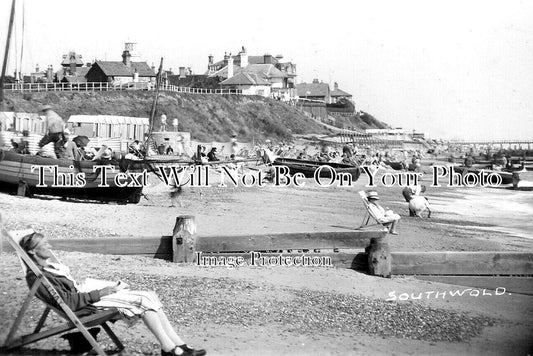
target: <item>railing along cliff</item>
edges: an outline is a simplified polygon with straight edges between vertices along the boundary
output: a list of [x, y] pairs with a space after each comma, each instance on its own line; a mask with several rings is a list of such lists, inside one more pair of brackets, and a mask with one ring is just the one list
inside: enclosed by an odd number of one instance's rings
[[[105, 82], [88, 82], [86, 83], [14, 83], [4, 84], [4, 90], [18, 92], [38, 92], [61, 91], [125, 91], [138, 90], [151, 91], [155, 90], [155, 86], [148, 83], [141, 82], [121, 84], [122, 85]], [[232, 89], [208, 89], [200, 88], [182, 87], [171, 85], [161, 85], [160, 90], [182, 93], [201, 94], [217, 94], [221, 95], [230, 94], [242, 94], [242, 90]]]

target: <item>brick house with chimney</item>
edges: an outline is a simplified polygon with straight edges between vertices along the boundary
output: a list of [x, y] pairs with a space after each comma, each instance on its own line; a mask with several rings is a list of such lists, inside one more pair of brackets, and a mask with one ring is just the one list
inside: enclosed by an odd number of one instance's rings
[[240, 73], [229, 78], [221, 82], [220, 84], [223, 88], [230, 89], [240, 90], [244, 95], [257, 95], [267, 97], [271, 95], [272, 83], [264, 79], [260, 76], [256, 74], [247, 72], [240, 72]]
[[258, 95], [282, 97], [288, 99], [295, 96], [296, 70], [296, 65], [290, 62], [282, 62], [283, 55], [274, 56], [267, 54], [260, 56], [249, 56], [245, 48], [242, 46], [242, 50], [235, 56], [225, 53], [223, 60], [214, 63], [214, 55], [208, 55], [208, 69], [206, 75], [212, 78], [216, 77], [221, 79], [220, 86], [223, 88], [243, 89], [243, 93], [255, 93], [252, 95]]
[[54, 78], [54, 76], [53, 69], [51, 65], [48, 66], [47, 70], [40, 70], [40, 68], [38, 64], [36, 64], [35, 71], [31, 73], [29, 74], [31, 75], [24, 75], [23, 78], [23, 82], [26, 83], [52, 83]]
[[321, 82], [317, 79], [314, 79], [312, 83], [300, 83], [296, 85], [297, 93], [298, 97], [304, 99], [322, 101], [325, 103], [331, 103], [331, 92], [329, 84]]
[[335, 89], [331, 90], [328, 83], [322, 82], [315, 78], [312, 83], [300, 83], [296, 85], [297, 91], [297, 95], [301, 98], [305, 99], [322, 101], [328, 104], [337, 103], [343, 99], [345, 99], [349, 101], [353, 99], [351, 94], [340, 89], [337, 82], [334, 83], [334, 88]]
[[63, 55], [63, 60], [61, 63], [61, 68], [55, 74], [54, 78], [54, 82], [69, 83], [83, 83], [87, 82], [86, 75], [91, 67], [91, 63], [87, 63], [85, 67], [82, 60], [82, 56], [71, 50], [68, 54]]
[[352, 100], [352, 95], [349, 93], [343, 90], [339, 89], [338, 83], [334, 81], [334, 89], [331, 93], [331, 98], [333, 103], [337, 103], [343, 99], [350, 100]]
[[87, 73], [86, 78], [88, 82], [107, 82], [116, 85], [121, 85], [133, 82], [148, 83], [155, 83], [156, 73], [146, 62], [131, 62], [131, 55], [128, 49], [125, 49], [122, 54], [122, 61], [95, 61]]

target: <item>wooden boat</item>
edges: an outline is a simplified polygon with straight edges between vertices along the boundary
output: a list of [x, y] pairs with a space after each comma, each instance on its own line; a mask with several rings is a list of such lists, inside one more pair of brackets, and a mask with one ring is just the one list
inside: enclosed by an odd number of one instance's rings
[[524, 160], [521, 164], [516, 164], [512, 163], [510, 164], [506, 167], [502, 169], [503, 171], [508, 172], [523, 172], [527, 171]]
[[472, 167], [456, 166], [455, 168], [454, 166], [454, 171], [462, 174], [471, 173], [479, 174], [482, 172], [480, 171], [486, 172], [486, 174], [494, 173], [499, 175], [500, 176], [502, 180], [502, 184], [512, 184], [513, 182], [513, 174], [518, 174], [515, 172], [510, 172], [500, 171], [482, 168]]
[[[109, 164], [109, 162], [95, 161], [76, 161], [68, 159], [62, 159], [48, 158], [35, 155], [22, 154], [0, 149], [0, 185], [7, 190], [18, 190], [20, 195], [30, 196], [38, 194], [105, 201], [114, 201], [126, 203], [138, 203], [141, 197], [144, 181], [138, 172], [134, 179], [131, 173], [122, 171], [118, 164]], [[114, 181], [119, 173], [125, 173], [126, 177]], [[98, 168], [93, 172], [94, 166], [109, 166], [109, 168]], [[43, 184], [39, 184], [40, 177]]]
[[[360, 177], [360, 171], [359, 167], [340, 163], [326, 162], [304, 160], [279, 157], [274, 160], [273, 165], [278, 166], [284, 166], [288, 167], [290, 175], [294, 175], [296, 173], [303, 173], [305, 177], [311, 178], [314, 177], [315, 171], [322, 166], [329, 166], [334, 170], [336, 174], [343, 173], [350, 174], [354, 182]], [[323, 168], [320, 173], [320, 177], [330, 178], [333, 172], [329, 169]]]
[[403, 170], [403, 164], [402, 162], [392, 161], [388, 161], [384, 160], [383, 163], [388, 166], [395, 170]]

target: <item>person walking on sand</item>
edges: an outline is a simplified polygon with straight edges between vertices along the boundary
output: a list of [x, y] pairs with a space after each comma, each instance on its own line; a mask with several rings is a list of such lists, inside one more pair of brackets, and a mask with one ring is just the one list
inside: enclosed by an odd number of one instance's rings
[[[44, 275], [56, 289], [63, 300], [73, 312], [80, 312], [90, 314], [95, 308], [104, 308], [115, 307], [126, 318], [132, 319], [137, 317], [142, 319], [145, 324], [160, 343], [162, 356], [182, 355], [187, 356], [202, 356], [206, 354], [205, 350], [190, 348], [175, 332], [163, 309], [161, 302], [155, 292], [149, 291], [138, 291], [130, 290], [128, 285], [123, 282], [116, 283], [104, 281], [99, 281], [101, 285], [99, 289], [84, 288], [83, 284], [78, 284], [71, 275], [68, 267], [60, 263], [51, 262], [54, 256], [49, 241], [40, 233], [35, 232], [23, 237], [19, 243], [41, 270]], [[37, 297], [49, 304], [58, 307], [57, 303], [45, 286], [41, 283], [36, 293]], [[27, 270], [26, 280], [30, 288], [38, 279], [31, 269]]]
[[367, 194], [368, 203], [369, 201], [368, 207], [379, 222], [389, 229], [389, 233], [392, 234], [397, 235], [396, 226], [401, 217], [397, 214], [396, 214], [391, 210], [387, 210], [380, 206], [377, 201], [379, 198], [377, 191], [370, 191]]
[[231, 153], [234, 157], [236, 157], [239, 151], [239, 146], [237, 140], [237, 135], [233, 133], [230, 141]]
[[165, 113], [163, 112], [160, 117], [161, 127], [161, 131], [164, 132], [166, 131], [167, 123], [167, 117]]
[[38, 144], [40, 148], [44, 147], [47, 143], [53, 142], [55, 154], [57, 158], [63, 158], [65, 154], [65, 150], [64, 146], [67, 141], [64, 132], [65, 128], [65, 124], [63, 120], [57, 113], [53, 111], [51, 105], [46, 105], [41, 108], [41, 111], [45, 113], [45, 134]]

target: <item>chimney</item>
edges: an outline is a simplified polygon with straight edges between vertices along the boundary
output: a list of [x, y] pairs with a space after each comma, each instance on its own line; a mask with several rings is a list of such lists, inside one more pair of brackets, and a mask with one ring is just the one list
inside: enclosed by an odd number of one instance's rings
[[208, 65], [212, 65], [214, 60], [214, 57], [211, 53], [208, 57]]
[[138, 74], [136, 67], [135, 70], [133, 74], [133, 82], [135, 82], [135, 83], [139, 82], [139, 72]]
[[53, 66], [51, 65], [49, 65], [47, 69], [46, 75], [48, 84], [53, 82]]
[[181, 79], [186, 77], [187, 76], [186, 69], [185, 67], [179, 67], [179, 78]]
[[153, 62], [151, 68], [153, 72], [157, 74], [159, 72], [156, 72], [156, 68]]
[[229, 59], [228, 57], [227, 73], [227, 77], [228, 79], [232, 77], [233, 77], [234, 73], [233, 70], [234, 70], [233, 66], [233, 62], [234, 60], [230, 53]]
[[122, 54], [123, 64], [127, 66], [127, 67], [131, 67], [131, 55], [129, 51], [130, 50], [124, 50]]
[[248, 56], [245, 48], [243, 45], [242, 50], [239, 54], [240, 58], [240, 67], [243, 68], [247, 67], [248, 65]]
[[334, 82], [334, 90], [338, 90], [338, 83], [336, 82]]
[[228, 56], [227, 52], [225, 52], [224, 57], [223, 63], [225, 67], [228, 63], [229, 56]]
[[37, 63], [36, 65], [35, 72], [38, 73], [40, 68], [39, 69], [39, 65]]
[[91, 67], [92, 65], [92, 63], [88, 62], [86, 63], [86, 67]]
[[76, 54], [73, 52], [71, 52], [69, 58], [69, 74], [71, 75], [75, 75], [76, 71]]
[[264, 54], [264, 64], [272, 64], [273, 60], [272, 62], [272, 55], [270, 54]]
[[317, 78], [313, 79], [313, 83], [312, 81], [313, 84], [318, 84], [319, 83], [319, 79]]

